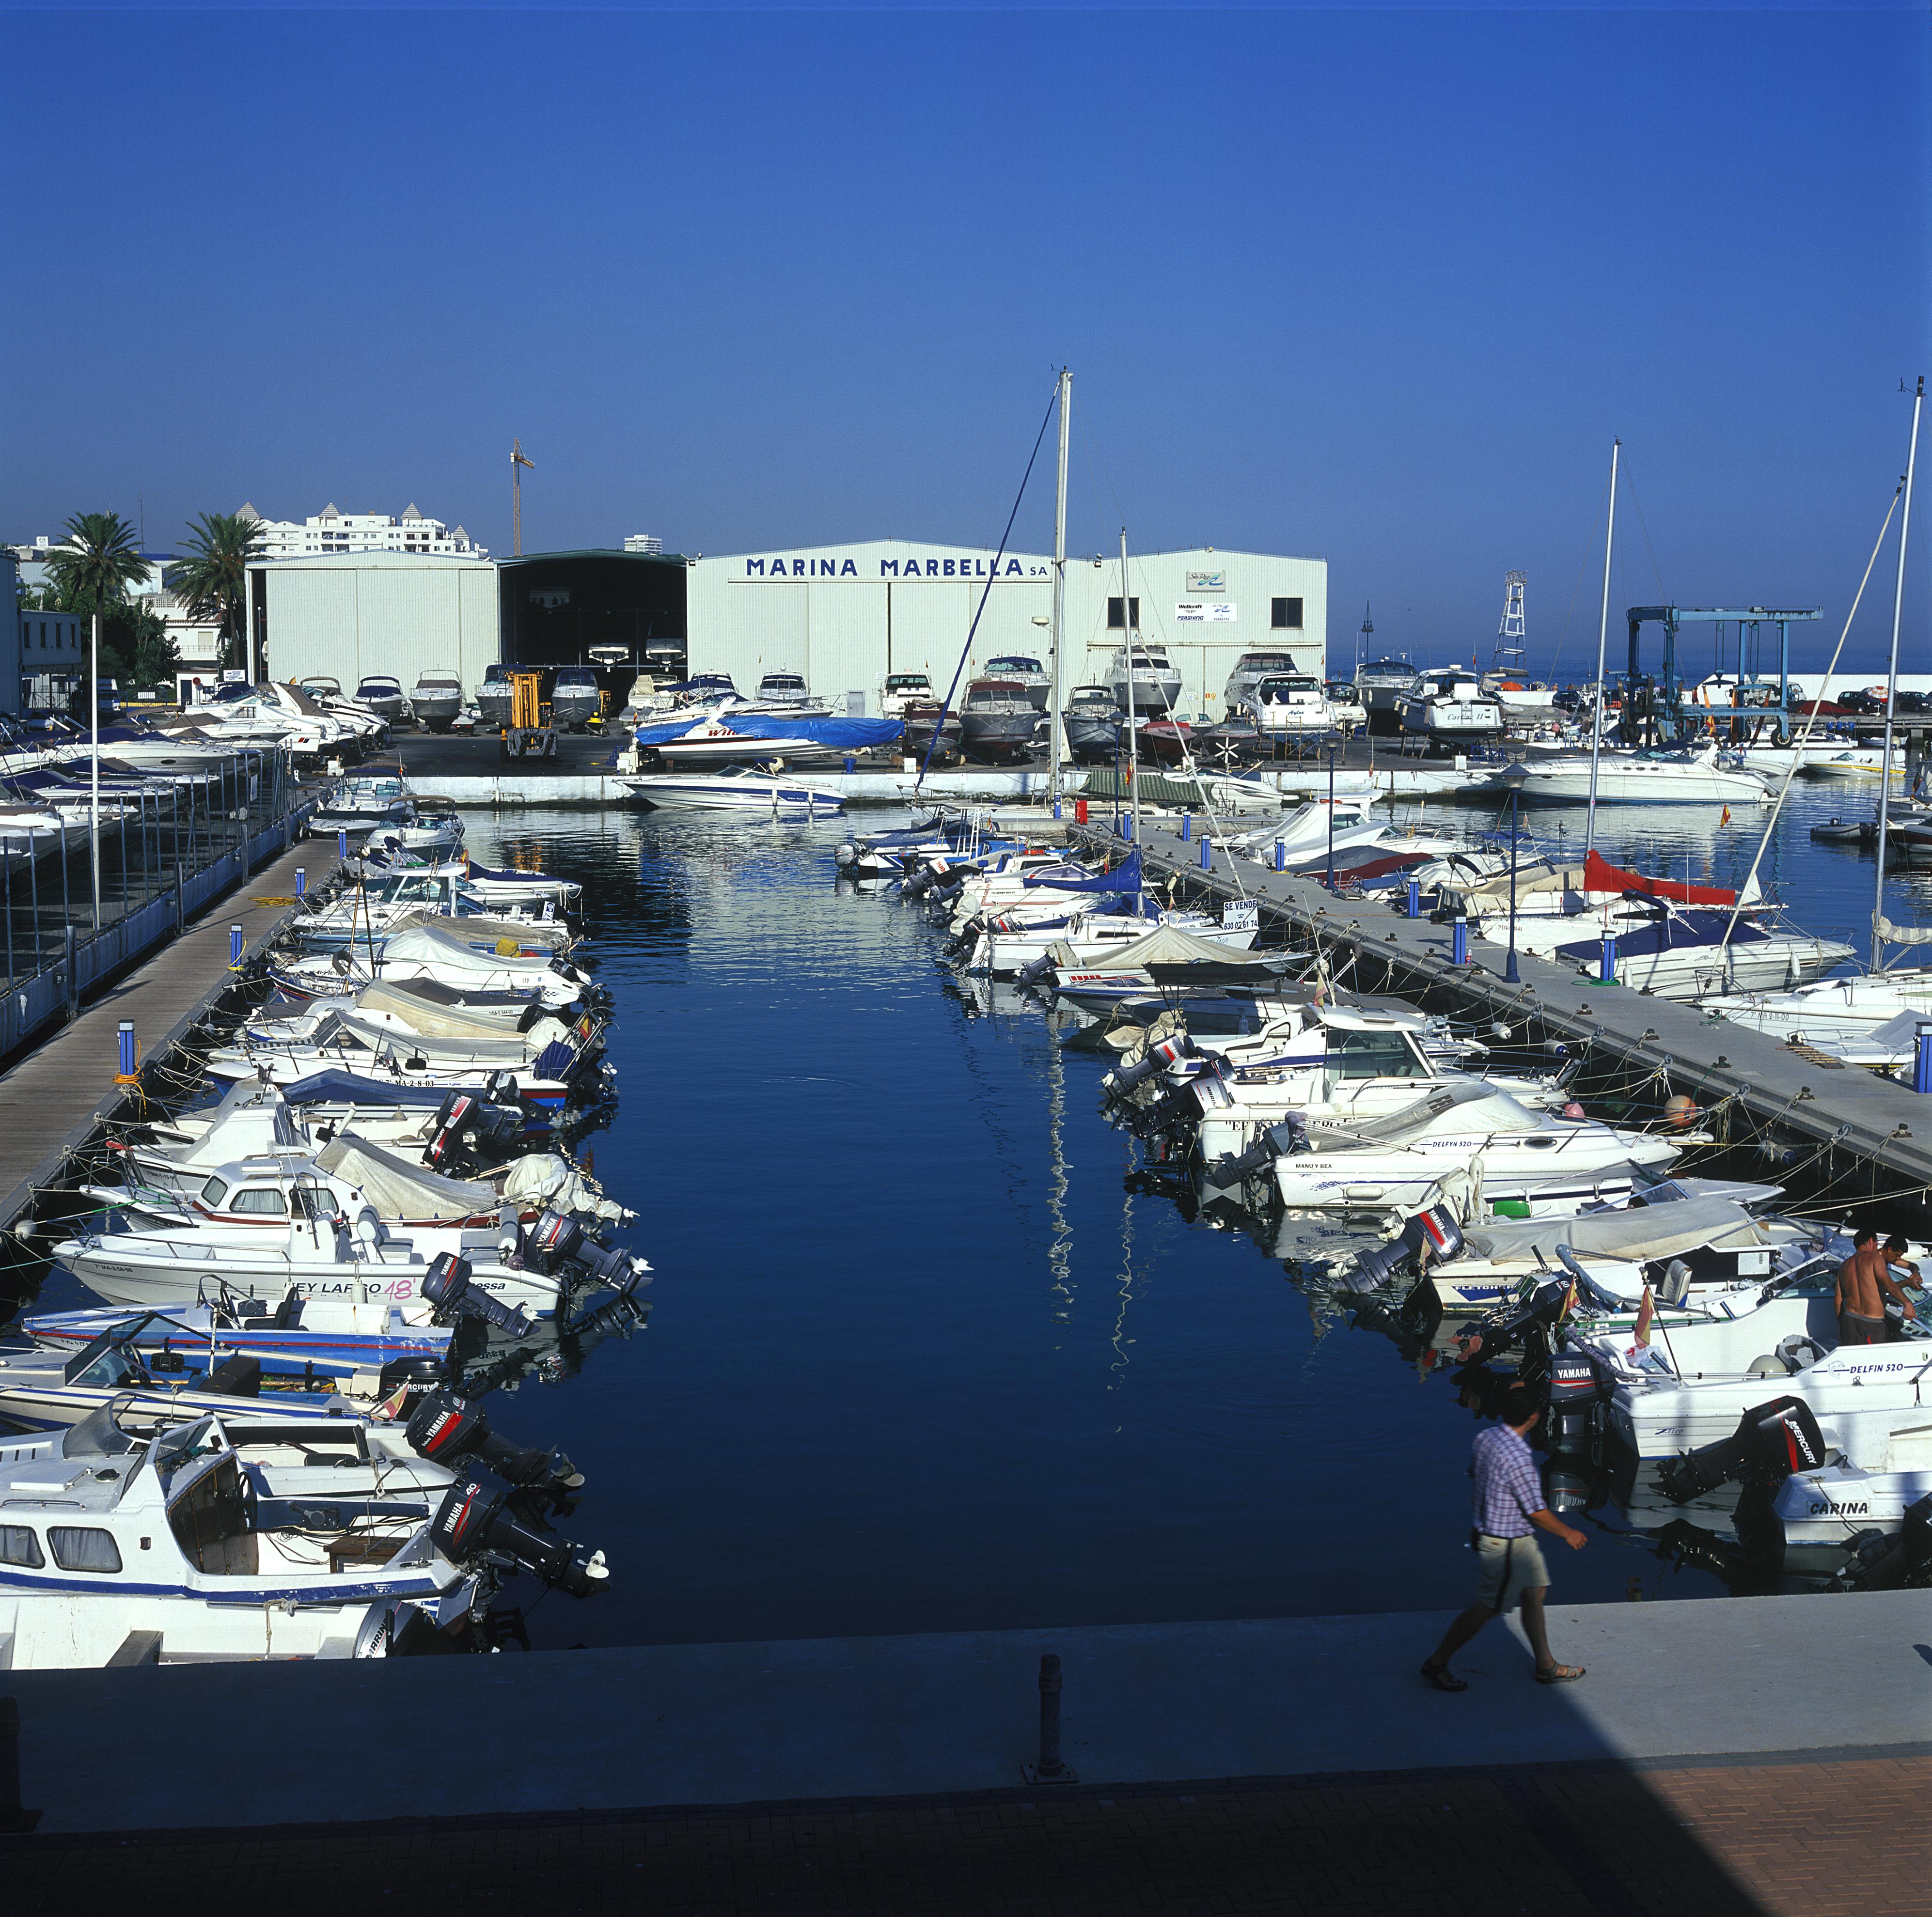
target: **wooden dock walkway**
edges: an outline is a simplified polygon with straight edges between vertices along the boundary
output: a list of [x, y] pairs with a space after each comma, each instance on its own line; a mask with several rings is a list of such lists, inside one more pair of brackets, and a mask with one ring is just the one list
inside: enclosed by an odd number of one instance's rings
[[272, 936], [292, 910], [297, 867], [305, 867], [311, 891], [326, 886], [338, 868], [334, 848], [325, 841], [297, 840], [288, 851], [250, 876], [237, 891], [213, 902], [176, 937], [121, 979], [0, 1077], [0, 1230], [10, 1231], [40, 1191], [57, 1178], [64, 1158], [124, 1095], [117, 1084], [118, 1025], [133, 1022], [142, 1060], [152, 1060], [184, 1032], [228, 981], [231, 925], [240, 924], [248, 951]]
[[[1815, 1148], [1819, 1173], [1847, 1200], [1880, 1196], [1922, 1204], [1932, 1182], [1932, 1101], [1869, 1071], [1822, 1059], [1684, 1003], [1598, 981], [1568, 964], [1519, 954], [1520, 986], [1504, 982], [1505, 948], [1472, 937], [1468, 965], [1451, 964], [1450, 926], [1402, 914], [1398, 897], [1334, 897], [1317, 880], [1280, 873], [1214, 846], [1211, 873], [1200, 867], [1201, 841], [1143, 821], [1144, 868], [1150, 876], [1174, 876], [1222, 900], [1249, 895], [1280, 926], [1353, 954], [1356, 989], [1457, 999], [1463, 1010], [1623, 1063], [1642, 1077], [1661, 1072], [1659, 1097], [1682, 1091], [1708, 1109], [1724, 1104], [1732, 1137], [1741, 1145], [1760, 1137]], [[1074, 828], [1076, 834], [1120, 856], [1126, 843], [1104, 823]]]

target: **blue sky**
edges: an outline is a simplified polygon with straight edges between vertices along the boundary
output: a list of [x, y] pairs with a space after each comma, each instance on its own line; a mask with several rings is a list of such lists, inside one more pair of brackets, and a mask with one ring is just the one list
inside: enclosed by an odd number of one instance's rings
[[[1379, 639], [1421, 654], [1488, 653], [1508, 568], [1528, 570], [1534, 650], [1580, 671], [1595, 637], [1592, 538], [1613, 433], [1628, 459], [1616, 599], [1822, 605], [1834, 634], [1904, 457], [1909, 410], [1898, 384], [1927, 366], [1928, 27], [1912, 11], [530, 12], [10, 12], [0, 142], [14, 222], [0, 321], [0, 536], [52, 532], [71, 511], [144, 505], [150, 546], [172, 542], [189, 514], [252, 501], [272, 517], [419, 505], [508, 550], [510, 440], [526, 448], [526, 547], [610, 544], [645, 529], [688, 551], [766, 550], [882, 535], [990, 544], [998, 537], [1060, 361], [1076, 373], [1072, 547], [1205, 544], [1325, 556], [1338, 652], [1372, 598]], [[1050, 537], [1051, 477], [1043, 465], [1016, 536], [1036, 547]], [[1862, 617], [1852, 657], [1881, 657], [1889, 583]], [[1932, 575], [1919, 561], [1909, 631], [1923, 640]]]

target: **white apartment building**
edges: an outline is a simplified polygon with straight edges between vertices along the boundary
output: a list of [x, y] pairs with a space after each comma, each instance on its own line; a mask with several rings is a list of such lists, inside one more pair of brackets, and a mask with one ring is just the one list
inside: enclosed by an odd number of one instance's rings
[[634, 534], [626, 537], [623, 549], [628, 553], [653, 555], [661, 555], [664, 550], [662, 539], [658, 536], [645, 534]]
[[472, 540], [461, 526], [450, 529], [444, 523], [426, 517], [412, 502], [400, 517], [380, 514], [343, 514], [332, 502], [319, 514], [300, 523], [266, 520], [250, 504], [244, 503], [236, 517], [254, 521], [262, 542], [262, 557], [272, 560], [306, 558], [334, 554], [381, 551], [486, 559], [488, 552]]

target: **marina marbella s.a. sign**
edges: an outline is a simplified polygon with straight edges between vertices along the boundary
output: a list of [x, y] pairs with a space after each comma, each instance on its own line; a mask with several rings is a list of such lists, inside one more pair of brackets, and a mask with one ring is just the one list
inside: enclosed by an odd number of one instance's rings
[[764, 583], [836, 581], [860, 583], [1022, 583], [1051, 578], [1051, 564], [1027, 556], [956, 552], [918, 553], [860, 559], [840, 553], [746, 558], [736, 583]]

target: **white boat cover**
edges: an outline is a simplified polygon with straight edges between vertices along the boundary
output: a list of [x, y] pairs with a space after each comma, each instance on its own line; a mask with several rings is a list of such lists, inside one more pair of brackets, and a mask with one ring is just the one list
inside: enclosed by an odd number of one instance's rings
[[1725, 1249], [1774, 1244], [1746, 1210], [1728, 1198], [1698, 1197], [1662, 1205], [1556, 1218], [1490, 1221], [1465, 1233], [1468, 1249], [1478, 1257], [1508, 1263], [1532, 1261], [1539, 1254], [1552, 1272], [1560, 1269], [1556, 1247], [1568, 1245], [1580, 1263], [1594, 1257], [1633, 1262], [1662, 1260], [1706, 1247]]
[[621, 1224], [638, 1215], [609, 1199], [566, 1159], [555, 1154], [532, 1154], [512, 1160], [504, 1177], [502, 1199], [524, 1209], [548, 1208], [578, 1218]]
[[1160, 925], [1141, 939], [1120, 945], [1100, 960], [1082, 960], [1067, 940], [1056, 941], [1049, 954], [1056, 967], [1070, 969], [1112, 971], [1141, 969], [1153, 964], [1172, 965], [1208, 962], [1224, 966], [1230, 962], [1231, 951], [1228, 945], [1208, 942], [1172, 925]]
[[420, 927], [436, 931], [452, 942], [470, 945], [489, 939], [510, 946], [510, 955], [524, 948], [535, 948], [553, 954], [567, 951], [576, 942], [568, 928], [561, 923], [509, 920], [486, 915], [466, 915], [454, 917], [418, 911], [399, 915], [392, 928], [392, 933]]
[[459, 1221], [480, 1214], [495, 1215], [500, 1203], [490, 1183], [453, 1180], [376, 1146], [352, 1132], [345, 1131], [315, 1155], [320, 1168], [360, 1188], [383, 1221]]
[[443, 971], [487, 975], [510, 973], [543, 974], [552, 969], [551, 956], [546, 951], [529, 955], [482, 951], [441, 929], [447, 922], [412, 914], [407, 921], [401, 921], [389, 932], [382, 948], [383, 961], [407, 960], [431, 966]]
[[388, 1014], [404, 1021], [413, 1031], [428, 1035], [457, 1038], [502, 1039], [516, 1035], [514, 1024], [460, 1006], [436, 1004], [409, 990], [406, 983], [387, 984], [380, 981], [364, 987], [356, 1000], [357, 1009]]
[[[531, 1034], [506, 1033], [500, 1028], [482, 1035], [449, 1036], [398, 1030], [357, 1017], [353, 1013], [339, 1015], [339, 1030], [352, 1043], [364, 1046], [382, 1056], [404, 1058], [413, 1055], [443, 1063], [470, 1064], [512, 1069], [530, 1064], [542, 1049], [535, 1029]], [[555, 1021], [543, 1021], [544, 1026], [555, 1026]]]

